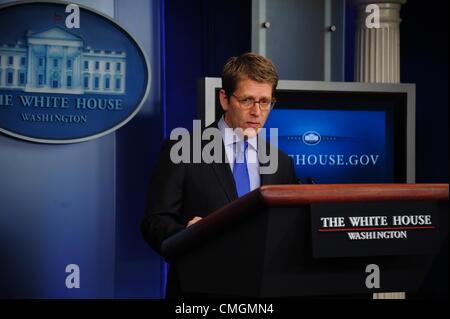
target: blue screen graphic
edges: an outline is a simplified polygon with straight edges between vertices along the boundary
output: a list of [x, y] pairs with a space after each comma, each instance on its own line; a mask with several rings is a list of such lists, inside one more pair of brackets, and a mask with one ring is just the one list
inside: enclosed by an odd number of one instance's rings
[[265, 126], [265, 128], [278, 128], [278, 147], [293, 159], [297, 176], [303, 183], [310, 177], [317, 183], [323, 184], [346, 183], [390, 183], [394, 181], [393, 144], [392, 129], [388, 124], [386, 111], [288, 109], [273, 109], [270, 114]]

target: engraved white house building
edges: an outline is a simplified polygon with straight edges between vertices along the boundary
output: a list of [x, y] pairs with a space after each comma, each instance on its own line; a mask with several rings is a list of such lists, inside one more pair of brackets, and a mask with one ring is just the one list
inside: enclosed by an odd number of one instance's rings
[[112, 50], [94, 50], [85, 45], [82, 38], [59, 27], [54, 27], [47, 30], [38, 32], [28, 31], [26, 38], [26, 43], [19, 41], [14, 45], [0, 44], [0, 89], [20, 89], [27, 92], [78, 94], [92, 93], [103, 94], [125, 94], [126, 53]]

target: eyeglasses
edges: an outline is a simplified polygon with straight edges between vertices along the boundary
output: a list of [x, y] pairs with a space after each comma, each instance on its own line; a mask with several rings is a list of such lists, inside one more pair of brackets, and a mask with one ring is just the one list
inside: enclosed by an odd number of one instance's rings
[[250, 98], [241, 99], [236, 96], [232, 94], [238, 101], [241, 106], [245, 109], [249, 109], [251, 108], [257, 103], [259, 104], [261, 109], [264, 110], [271, 110], [274, 106], [276, 102], [275, 98], [270, 99], [264, 98], [263, 98], [258, 101], [257, 102], [254, 98], [248, 97]]

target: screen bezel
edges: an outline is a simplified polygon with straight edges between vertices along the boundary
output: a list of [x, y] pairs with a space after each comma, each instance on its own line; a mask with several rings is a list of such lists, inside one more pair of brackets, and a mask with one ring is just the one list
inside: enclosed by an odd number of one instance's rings
[[[354, 103], [354, 109], [365, 110], [380, 110], [379, 105], [391, 105], [394, 124], [394, 145], [401, 146], [394, 149], [394, 182], [399, 183], [415, 183], [415, 84], [343, 82], [301, 81], [279, 80], [276, 93], [277, 101], [276, 108], [287, 108], [292, 107], [306, 109], [312, 104], [317, 105], [321, 103], [323, 107], [331, 109], [352, 109], [344, 103]], [[199, 117], [206, 127], [218, 119], [223, 113], [217, 95], [221, 88], [221, 79], [208, 77], [200, 79], [199, 86]], [[297, 102], [282, 97], [288, 95], [296, 95], [298, 99], [302, 99], [302, 106]]]

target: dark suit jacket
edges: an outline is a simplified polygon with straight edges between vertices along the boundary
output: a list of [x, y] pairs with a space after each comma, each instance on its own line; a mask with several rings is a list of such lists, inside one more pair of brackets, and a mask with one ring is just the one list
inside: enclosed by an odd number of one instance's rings
[[[224, 160], [226, 156], [224, 146], [222, 141], [222, 163], [184, 163], [174, 164], [170, 158], [170, 149], [177, 141], [167, 140], [163, 142], [160, 156], [154, 169], [149, 189], [147, 208], [141, 226], [143, 237], [154, 250], [161, 254], [161, 244], [167, 238], [185, 228], [188, 221], [197, 216], [204, 217], [237, 198], [237, 192], [230, 164]], [[278, 153], [278, 170], [273, 174], [261, 174], [261, 185], [282, 184], [297, 184], [297, 179], [295, 173], [292, 159], [277, 149], [272, 150]], [[167, 289], [167, 297], [173, 297], [178, 296], [179, 289], [175, 271], [170, 268]], [[217, 122], [210, 126], [217, 127]], [[191, 133], [191, 147], [193, 142]], [[259, 143], [268, 143], [260, 140]], [[204, 141], [202, 146], [208, 142]]]

